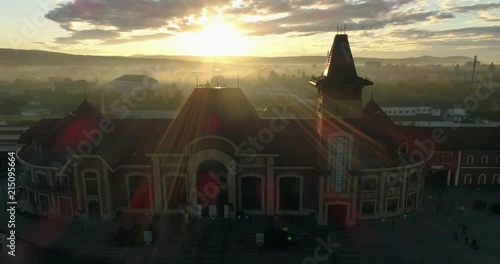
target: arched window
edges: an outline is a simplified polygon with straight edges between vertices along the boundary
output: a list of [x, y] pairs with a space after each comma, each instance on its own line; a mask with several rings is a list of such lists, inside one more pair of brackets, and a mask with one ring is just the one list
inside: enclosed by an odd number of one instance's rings
[[408, 144], [406, 143], [404, 143], [400, 145], [398, 151], [399, 154], [407, 154], [408, 152]]
[[481, 174], [480, 176], [479, 174], [478, 183], [479, 184], [485, 184], [486, 182], [486, 176], [485, 174]]
[[286, 177], [286, 176], [279, 179], [279, 210], [300, 210], [301, 198], [301, 179], [297, 177]]
[[473, 164], [474, 160], [474, 157], [471, 155], [470, 154], [467, 158], [467, 164]]
[[[245, 176], [241, 178], [241, 210], [262, 210], [262, 202], [263, 198], [262, 187], [262, 178], [255, 176]], [[284, 187], [280, 185], [280, 189]]]
[[500, 164], [500, 156], [499, 154], [496, 158], [496, 164]]
[[500, 184], [500, 174], [495, 174], [493, 177], [492, 185], [493, 184]]
[[330, 179], [330, 190], [336, 192], [345, 192], [347, 189], [347, 171], [349, 164], [349, 159], [351, 144], [351, 140], [349, 136], [343, 135], [332, 137], [330, 144], [330, 172], [331, 170]]
[[488, 162], [488, 156], [484, 155], [485, 156], [482, 156], [481, 160], [481, 164], [487, 164]]
[[464, 184], [472, 184], [472, 175], [470, 174], [466, 174], [464, 178]]
[[133, 209], [150, 209], [149, 190], [149, 178], [145, 176], [129, 176], [127, 180], [128, 185], [128, 189], [129, 207]]
[[165, 195], [167, 210], [178, 210], [187, 204], [186, 183], [186, 178], [182, 176], [166, 176], [165, 179]]

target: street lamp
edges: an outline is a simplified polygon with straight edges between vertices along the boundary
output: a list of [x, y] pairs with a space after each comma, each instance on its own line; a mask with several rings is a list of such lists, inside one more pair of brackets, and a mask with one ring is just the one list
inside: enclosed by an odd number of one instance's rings
[[391, 229], [394, 229], [394, 225], [395, 215], [396, 209], [395, 207], [391, 207], [390, 209], [392, 212], [392, 218]]
[[80, 214], [81, 229], [83, 234], [84, 231], [83, 218], [83, 216], [84, 210], [82, 209], [80, 209], [76, 211]]

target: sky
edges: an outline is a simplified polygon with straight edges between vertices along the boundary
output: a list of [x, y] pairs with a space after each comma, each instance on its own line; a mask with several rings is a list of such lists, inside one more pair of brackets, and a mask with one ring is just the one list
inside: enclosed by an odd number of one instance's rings
[[500, 61], [500, 2], [485, 0], [466, 1], [456, 0], [223, 0], [216, 1], [199, 0], [18, 0], [3, 2], [0, 20], [0, 48], [25, 49], [36, 49], [76, 54], [129, 56], [137, 54], [152, 55], [194, 55], [211, 56], [226, 55], [249, 56], [287, 56], [326, 55], [336, 33], [343, 33], [345, 27], [355, 57], [401, 58], [427, 55], [436, 56], [477, 56], [480, 61]]

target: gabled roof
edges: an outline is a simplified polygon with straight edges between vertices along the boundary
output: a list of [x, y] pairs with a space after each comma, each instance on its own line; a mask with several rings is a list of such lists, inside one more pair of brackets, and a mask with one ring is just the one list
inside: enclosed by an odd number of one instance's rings
[[311, 85], [325, 87], [340, 85], [353, 85], [362, 87], [368, 85], [374, 85], [371, 81], [358, 77], [356, 70], [347, 35], [345, 34], [337, 34], [334, 39], [331, 50], [330, 50], [324, 70], [321, 76], [310, 81]]
[[372, 99], [365, 105], [365, 106], [362, 112], [365, 117], [366, 115], [366, 120], [377, 126], [390, 125], [394, 125], [394, 123], [391, 118], [386, 115], [386, 114], [376, 102]]
[[91, 104], [85, 99], [76, 109], [70, 112], [70, 114], [77, 116], [93, 116], [104, 117], [104, 115]]

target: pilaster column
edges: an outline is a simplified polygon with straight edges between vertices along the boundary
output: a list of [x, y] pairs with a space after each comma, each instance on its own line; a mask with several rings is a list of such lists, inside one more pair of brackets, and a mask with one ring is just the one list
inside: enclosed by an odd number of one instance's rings
[[384, 173], [382, 173], [380, 179], [380, 193], [378, 203], [378, 212], [384, 212], [386, 211], [384, 207], [385, 201], [385, 192], [386, 174]]
[[154, 188], [154, 212], [158, 214], [163, 212], [162, 207], [162, 187], [160, 171], [160, 158], [156, 157], [152, 157], [153, 170], [153, 179], [152, 183]]
[[266, 200], [265, 198], [266, 204], [266, 214], [269, 215], [274, 215], [275, 213], [275, 199], [276, 195], [274, 165], [274, 158], [272, 157], [268, 157], [267, 159], [266, 170]]
[[351, 216], [351, 220], [355, 225], [357, 210], [357, 206], [358, 188], [358, 178], [360, 178], [356, 175], [352, 177], [352, 185], [353, 183], [352, 190], [353, 190], [352, 195]]
[[104, 212], [104, 219], [108, 219], [108, 220], [112, 219], [113, 213], [113, 209], [111, 195], [110, 181], [109, 177], [108, 170], [104, 163], [102, 163], [102, 169], [104, 177], [105, 200], [106, 202], [106, 212]]

